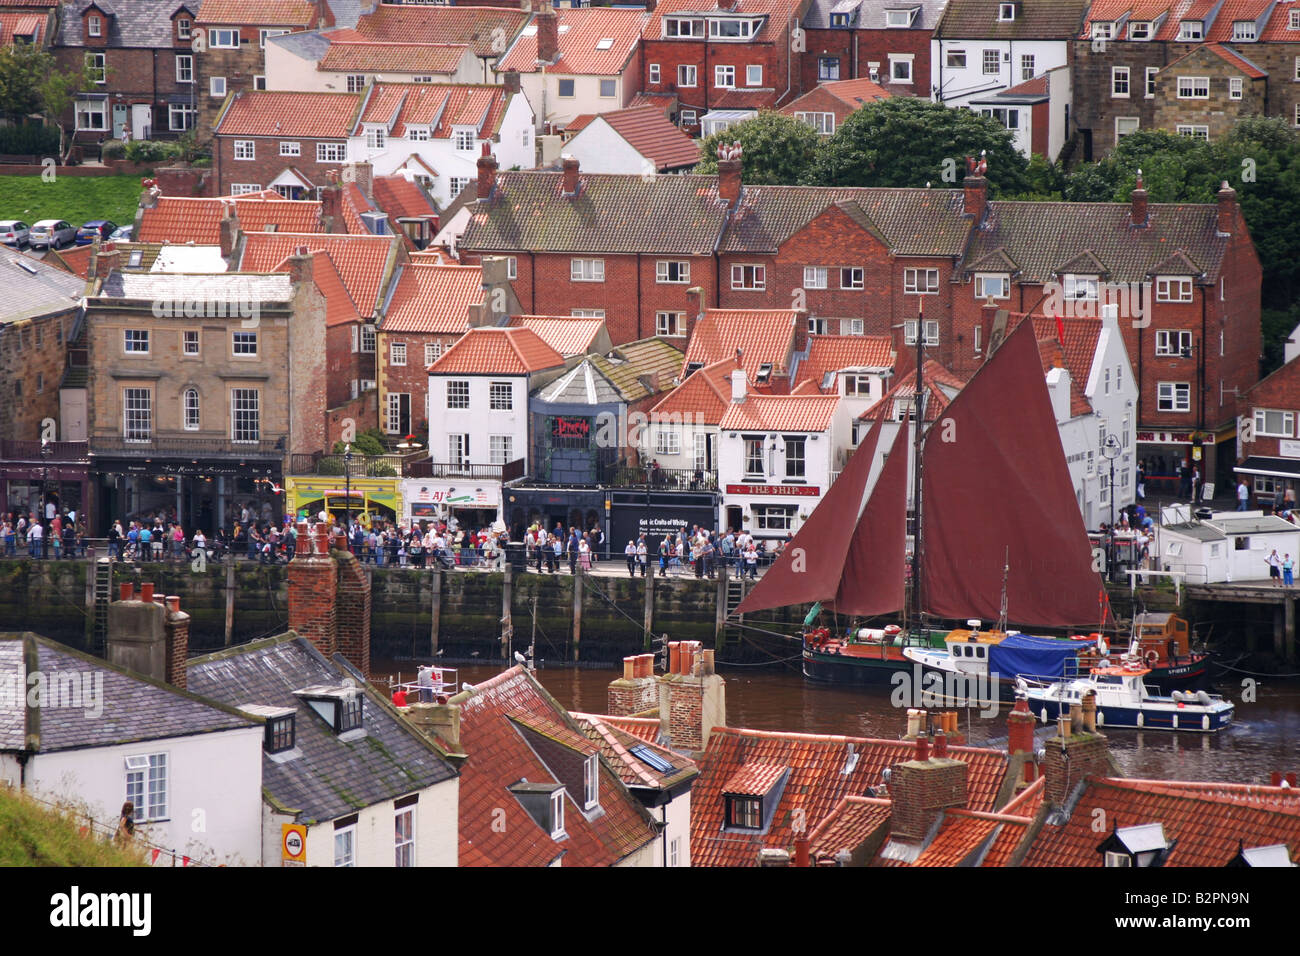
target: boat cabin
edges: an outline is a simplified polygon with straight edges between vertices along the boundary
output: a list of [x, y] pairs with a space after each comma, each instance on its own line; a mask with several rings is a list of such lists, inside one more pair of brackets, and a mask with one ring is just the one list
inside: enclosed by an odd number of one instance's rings
[[968, 622], [970, 626], [949, 632], [945, 639], [945, 644], [951, 661], [957, 671], [987, 673], [990, 647], [1000, 643], [1007, 638], [1007, 633], [999, 630], [979, 631], [977, 622]]

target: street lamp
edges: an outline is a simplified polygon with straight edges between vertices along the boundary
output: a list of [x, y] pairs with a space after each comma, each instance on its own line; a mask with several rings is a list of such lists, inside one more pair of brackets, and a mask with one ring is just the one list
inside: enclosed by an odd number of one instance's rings
[[350, 507], [351, 503], [350, 492], [350, 481], [351, 463], [353, 457], [350, 442], [345, 447], [344, 457], [345, 469], [345, 521], [344, 532], [348, 539], [350, 547], [351, 540], [350, 517]]
[[[49, 457], [53, 451], [48, 438], [43, 437], [41, 441], [41, 452], [43, 463], [43, 474], [38, 519], [44, 524], [46, 520], [46, 497], [48, 493], [48, 485]], [[48, 540], [49, 527], [48, 524], [42, 537], [42, 558], [48, 557], [50, 545]]]
[[1109, 462], [1109, 479], [1108, 494], [1110, 506], [1110, 522], [1108, 530], [1108, 548], [1107, 565], [1110, 579], [1114, 581], [1114, 538], [1115, 516], [1115, 460], [1120, 454], [1122, 450], [1119, 439], [1113, 434], [1107, 434], [1101, 449], [1101, 453]]

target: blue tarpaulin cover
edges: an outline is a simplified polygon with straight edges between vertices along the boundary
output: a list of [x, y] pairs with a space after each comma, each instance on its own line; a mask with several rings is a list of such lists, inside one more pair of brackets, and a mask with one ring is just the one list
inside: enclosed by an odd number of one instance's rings
[[998, 644], [991, 645], [989, 655], [989, 672], [1005, 680], [1013, 680], [1017, 675], [1051, 677], [1064, 677], [1066, 661], [1075, 657], [1085, 643], [1023, 635], [1011, 635]]

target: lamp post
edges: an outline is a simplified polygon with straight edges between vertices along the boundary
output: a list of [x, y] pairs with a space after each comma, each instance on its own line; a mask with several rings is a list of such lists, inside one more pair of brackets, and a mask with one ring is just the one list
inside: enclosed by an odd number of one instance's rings
[[345, 445], [344, 459], [345, 467], [345, 523], [344, 532], [349, 542], [349, 548], [351, 544], [351, 536], [350, 519], [351, 515], [350, 480], [351, 464], [353, 456], [350, 443]]
[[46, 523], [46, 497], [48, 493], [48, 485], [49, 457], [53, 450], [48, 438], [43, 437], [41, 441], [41, 452], [43, 463], [43, 478], [42, 482], [38, 518], [44, 526], [44, 532], [41, 539], [42, 545], [42, 558], [48, 557], [49, 545], [48, 537], [50, 528]]
[[1108, 529], [1108, 547], [1107, 560], [1108, 576], [1114, 581], [1114, 537], [1115, 515], [1115, 460], [1120, 454], [1122, 449], [1119, 439], [1113, 434], [1107, 434], [1101, 449], [1101, 453], [1109, 462], [1109, 478], [1108, 495], [1110, 507], [1110, 521]]

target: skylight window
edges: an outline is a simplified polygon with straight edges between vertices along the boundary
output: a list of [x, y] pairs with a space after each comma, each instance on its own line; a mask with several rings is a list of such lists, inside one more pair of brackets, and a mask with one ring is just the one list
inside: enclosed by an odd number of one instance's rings
[[673, 770], [672, 765], [660, 755], [643, 744], [630, 748], [630, 752], [649, 767], [661, 773], [667, 773]]
[[608, 50], [612, 48], [614, 42], [612, 38], [602, 38], [597, 42], [596, 47], [597, 50]]

